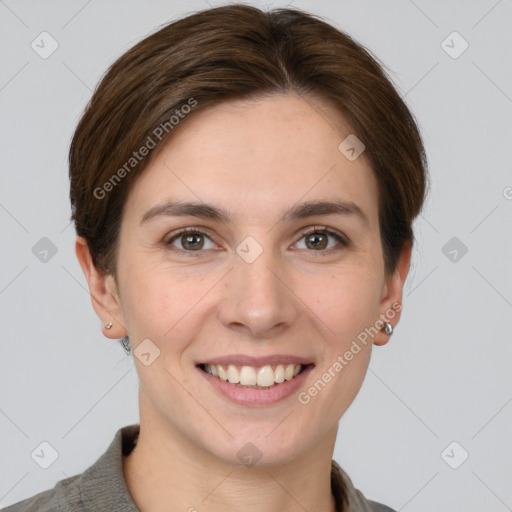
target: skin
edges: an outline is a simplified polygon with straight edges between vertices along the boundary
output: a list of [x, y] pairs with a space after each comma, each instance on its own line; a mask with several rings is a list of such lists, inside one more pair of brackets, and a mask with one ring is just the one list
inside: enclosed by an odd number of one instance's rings
[[[141, 175], [130, 192], [123, 215], [117, 264], [118, 282], [94, 268], [86, 242], [78, 236], [75, 249], [90, 288], [93, 305], [103, 324], [113, 321], [113, 327], [103, 333], [114, 340], [129, 334], [133, 350], [148, 337], [161, 353], [149, 367], [134, 357], [140, 383], [140, 438], [137, 446], [124, 462], [125, 481], [136, 504], [142, 512], [178, 510], [219, 511], [335, 511], [330, 484], [331, 462], [340, 418], [354, 400], [366, 375], [373, 345], [387, 344], [389, 337], [381, 331], [305, 406], [297, 401], [297, 393], [274, 405], [252, 407], [235, 404], [217, 393], [194, 368], [199, 360], [233, 353], [260, 356], [279, 353], [307, 357], [316, 363], [300, 392], [308, 389], [349, 347], [358, 334], [401, 301], [403, 285], [409, 269], [410, 245], [405, 247], [394, 275], [385, 276], [378, 220], [377, 181], [364, 155], [350, 162], [337, 148], [350, 132], [341, 116], [320, 99], [289, 94], [252, 101], [229, 102], [189, 116]], [[234, 216], [231, 224], [195, 217], [159, 217], [141, 226], [139, 221], [146, 210], [168, 199], [205, 202], [227, 210]], [[283, 222], [281, 216], [298, 202], [341, 199], [357, 203], [369, 219], [367, 224], [356, 216], [328, 215]], [[315, 225], [339, 230], [351, 241], [347, 247], [323, 232], [321, 249], [312, 247], [302, 232]], [[264, 250], [250, 265], [236, 253], [236, 247], [248, 236], [252, 236]], [[184, 227], [202, 228], [210, 234], [194, 240], [200, 251], [189, 248], [182, 236], [166, 246], [174, 231]], [[249, 441], [258, 447], [263, 456], [252, 468], [241, 465], [236, 453]], [[401, 315], [397, 311], [390, 323], [395, 327]], [[172, 251], [187, 247], [192, 256]]]

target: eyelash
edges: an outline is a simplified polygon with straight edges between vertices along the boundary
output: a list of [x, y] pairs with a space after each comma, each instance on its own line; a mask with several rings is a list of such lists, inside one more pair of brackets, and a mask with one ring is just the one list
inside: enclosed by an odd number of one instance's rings
[[[172, 247], [172, 243], [181, 236], [188, 234], [200, 234], [212, 240], [208, 234], [208, 233], [199, 228], [189, 228], [184, 228], [172, 234], [173, 235], [164, 242], [166, 247], [170, 247], [172, 251], [177, 253], [195, 257], [200, 256], [203, 251], [202, 250], [196, 251], [188, 251]], [[350, 244], [349, 240], [344, 235], [337, 231], [324, 226], [315, 226], [302, 233], [299, 239], [300, 240], [305, 237], [314, 234], [326, 234], [333, 237], [345, 248], [349, 246]], [[314, 256], [321, 256], [323, 252], [329, 254], [334, 250], [339, 250], [339, 248], [333, 248], [319, 251], [312, 250], [308, 250], [308, 252], [315, 253], [321, 253]]]

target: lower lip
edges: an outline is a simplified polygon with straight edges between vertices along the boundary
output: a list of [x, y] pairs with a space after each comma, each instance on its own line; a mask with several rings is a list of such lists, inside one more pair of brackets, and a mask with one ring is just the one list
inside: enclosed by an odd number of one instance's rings
[[302, 372], [290, 380], [272, 386], [268, 388], [249, 388], [237, 386], [205, 372], [201, 368], [196, 367], [203, 377], [220, 393], [234, 402], [243, 405], [255, 406], [258, 405], [268, 405], [276, 403], [287, 398], [291, 395], [302, 385], [314, 366], [310, 364]]

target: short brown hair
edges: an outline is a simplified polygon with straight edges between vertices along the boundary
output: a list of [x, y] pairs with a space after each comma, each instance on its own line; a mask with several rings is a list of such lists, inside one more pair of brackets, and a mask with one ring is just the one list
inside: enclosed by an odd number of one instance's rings
[[424, 200], [427, 177], [427, 162], [420, 134], [413, 116], [374, 57], [360, 44], [320, 18], [296, 9], [277, 9], [266, 12], [252, 6], [237, 4], [201, 11], [169, 24], [142, 40], [118, 59], [109, 69], [97, 87], [74, 133], [69, 152], [70, 197], [77, 234], [87, 241], [94, 263], [98, 269], [115, 277], [120, 225], [127, 195], [135, 179], [149, 163], [150, 157], [134, 161], [134, 151], [152, 142], [160, 148], [173, 132], [172, 116], [181, 117], [193, 108], [193, 113], [228, 100], [251, 99], [290, 92], [321, 97], [335, 106], [365, 147], [365, 154], [379, 183], [379, 219], [386, 274], [393, 273], [405, 242], [413, 243], [412, 221], [420, 213]]

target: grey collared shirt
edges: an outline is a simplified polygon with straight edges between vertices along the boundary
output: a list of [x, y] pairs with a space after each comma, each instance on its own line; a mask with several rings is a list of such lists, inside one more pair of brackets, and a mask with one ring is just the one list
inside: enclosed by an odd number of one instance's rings
[[[133, 501], [125, 482], [123, 472], [123, 457], [129, 454], [137, 441], [139, 430], [139, 424], [133, 424], [119, 429], [107, 450], [96, 462], [82, 473], [60, 481], [53, 488], [5, 508], [0, 512], [140, 512]], [[352, 481], [334, 460], [332, 464], [331, 481], [332, 488], [339, 512], [395, 512], [393, 509], [365, 498], [361, 492], [354, 487]]]

